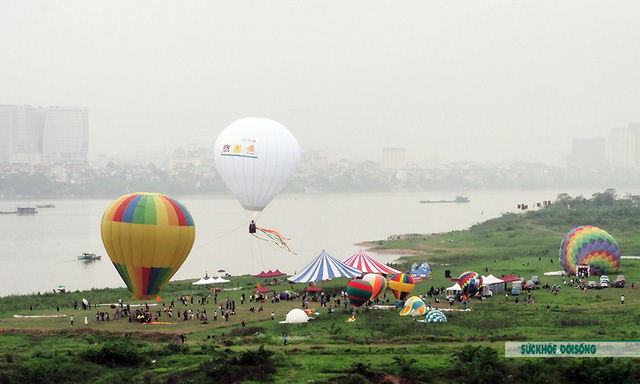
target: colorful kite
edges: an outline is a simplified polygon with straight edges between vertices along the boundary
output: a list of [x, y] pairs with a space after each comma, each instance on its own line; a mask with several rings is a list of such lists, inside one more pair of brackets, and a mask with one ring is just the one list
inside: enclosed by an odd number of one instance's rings
[[[266, 241], [272, 242], [281, 248], [286, 248], [287, 250], [295, 255], [298, 255], [294, 252], [293, 252], [287, 244], [286, 241], [290, 240], [290, 238], [284, 238], [278, 231], [271, 230], [264, 228], [256, 227], [256, 233], [252, 233], [253, 236], [261, 240]], [[258, 235], [258, 231], [267, 237], [265, 238]]]
[[617, 243], [611, 235], [604, 230], [593, 226], [581, 226], [573, 229], [568, 233], [564, 237], [560, 247], [559, 256], [560, 262], [565, 271], [576, 275], [576, 265], [588, 265], [596, 274], [616, 273], [620, 267], [621, 254]]

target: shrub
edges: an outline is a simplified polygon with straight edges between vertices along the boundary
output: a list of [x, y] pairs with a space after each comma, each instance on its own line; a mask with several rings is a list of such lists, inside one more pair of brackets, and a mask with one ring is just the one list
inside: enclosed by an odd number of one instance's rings
[[143, 353], [132, 337], [128, 333], [125, 336], [115, 341], [108, 341], [101, 345], [87, 349], [80, 355], [86, 360], [98, 364], [113, 366], [134, 366], [140, 364], [144, 359]]

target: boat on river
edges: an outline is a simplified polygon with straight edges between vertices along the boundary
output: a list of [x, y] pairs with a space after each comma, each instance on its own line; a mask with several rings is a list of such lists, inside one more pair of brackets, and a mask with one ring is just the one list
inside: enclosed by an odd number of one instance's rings
[[89, 261], [101, 260], [101, 256], [93, 253], [89, 253], [85, 252], [86, 253], [82, 253], [82, 255], [77, 256], [78, 260]]
[[34, 215], [38, 213], [36, 209], [36, 207], [26, 206], [18, 206], [15, 211], [0, 211], [0, 214], [8, 214], [27, 215]]
[[469, 198], [466, 196], [455, 196], [457, 197], [453, 200], [421, 200], [420, 203], [466, 203], [470, 202]]

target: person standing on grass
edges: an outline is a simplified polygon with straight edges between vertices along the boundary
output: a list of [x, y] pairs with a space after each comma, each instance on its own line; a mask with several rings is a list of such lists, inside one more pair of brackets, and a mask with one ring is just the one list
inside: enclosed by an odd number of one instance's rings
[[624, 295], [622, 295], [621, 298], [621, 304], [624, 304]]
[[72, 314], [70, 317], [70, 325], [73, 326], [74, 324], [74, 317]]
[[287, 334], [284, 334], [283, 341], [284, 339], [284, 345], [287, 345]]

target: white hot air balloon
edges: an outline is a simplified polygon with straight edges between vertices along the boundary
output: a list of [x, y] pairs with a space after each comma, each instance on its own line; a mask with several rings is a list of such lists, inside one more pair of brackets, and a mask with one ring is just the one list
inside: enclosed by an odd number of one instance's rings
[[237, 120], [224, 129], [217, 139], [214, 150], [214, 156], [218, 172], [225, 184], [229, 188], [246, 211], [261, 211], [282, 191], [293, 176], [297, 169], [300, 161], [300, 146], [295, 138], [288, 129], [278, 122], [269, 119], [251, 117]]

